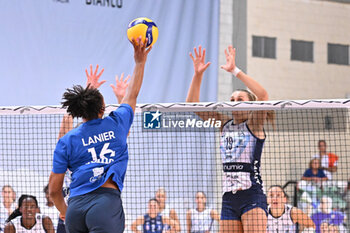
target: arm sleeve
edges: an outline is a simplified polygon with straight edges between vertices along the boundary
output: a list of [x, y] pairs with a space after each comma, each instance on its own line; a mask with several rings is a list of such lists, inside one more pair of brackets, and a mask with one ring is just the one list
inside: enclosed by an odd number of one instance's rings
[[53, 161], [53, 167], [52, 172], [59, 174], [65, 173], [68, 167], [67, 148], [67, 147], [64, 142], [60, 139], [57, 144], [54, 152]]
[[132, 123], [133, 123], [134, 113], [130, 105], [126, 104], [121, 104], [116, 110], [110, 113], [110, 117], [120, 124], [121, 124], [124, 129], [126, 129], [126, 131], [129, 131], [130, 128]]

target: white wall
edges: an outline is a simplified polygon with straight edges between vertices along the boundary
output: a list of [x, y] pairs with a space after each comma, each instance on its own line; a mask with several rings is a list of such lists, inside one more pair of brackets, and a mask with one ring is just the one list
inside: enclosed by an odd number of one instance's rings
[[[350, 66], [327, 64], [327, 43], [335, 43], [350, 45], [350, 4], [346, 4], [322, 1], [310, 0], [248, 0], [247, 10], [248, 12], [248, 47], [247, 51], [248, 57], [248, 73], [264, 85], [269, 93], [271, 99], [275, 100], [280, 99], [345, 98], [346, 93], [350, 93]], [[276, 51], [277, 59], [269, 59], [252, 57], [252, 35], [273, 37], [277, 37], [277, 46]], [[309, 62], [291, 61], [291, 39], [314, 41], [314, 62]]]

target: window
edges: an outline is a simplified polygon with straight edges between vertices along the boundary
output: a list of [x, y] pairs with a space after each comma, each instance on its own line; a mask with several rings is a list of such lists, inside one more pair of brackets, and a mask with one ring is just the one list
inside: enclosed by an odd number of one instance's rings
[[295, 40], [291, 40], [291, 60], [313, 62], [313, 42], [307, 41]]
[[349, 46], [347, 45], [334, 44], [328, 43], [328, 64], [334, 64], [345, 65], [349, 65]]
[[276, 58], [276, 38], [267, 37], [253, 36], [253, 47], [252, 56], [255, 57], [272, 58]]

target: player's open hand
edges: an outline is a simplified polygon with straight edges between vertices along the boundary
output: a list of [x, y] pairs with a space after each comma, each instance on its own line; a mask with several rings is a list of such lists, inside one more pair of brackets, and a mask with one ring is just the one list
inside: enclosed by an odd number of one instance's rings
[[209, 62], [205, 63], [205, 57], [206, 51], [204, 48], [203, 51], [201, 46], [198, 47], [198, 53], [196, 47], [194, 48], [195, 58], [192, 53], [189, 54], [193, 62], [194, 70], [196, 74], [201, 74], [208, 68], [211, 63]]
[[226, 63], [226, 64], [220, 67], [228, 72], [232, 73], [234, 70], [236, 66], [235, 61], [236, 49], [231, 45], [227, 47], [229, 48], [227, 49], [225, 49]]
[[87, 78], [87, 87], [89, 84], [91, 88], [99, 88], [102, 84], [106, 82], [106, 80], [103, 80], [99, 82], [99, 78], [100, 78], [104, 71], [103, 67], [102, 69], [98, 74], [99, 65], [96, 65], [96, 68], [94, 72], [91, 64], [90, 67], [90, 73], [89, 73], [86, 68], [85, 70]]
[[134, 49], [134, 57], [135, 63], [144, 63], [146, 62], [148, 53], [151, 51], [152, 47], [153, 46], [146, 48], [148, 39], [146, 37], [145, 41], [142, 41], [140, 36], [137, 38], [132, 38], [132, 42]]
[[120, 80], [116, 74], [116, 85], [111, 84], [110, 86], [112, 87], [114, 93], [118, 100], [118, 103], [122, 103], [121, 102], [124, 97], [126, 93], [126, 90], [129, 84], [128, 85], [129, 78], [130, 80], [130, 75], [128, 75], [124, 80], [124, 73], [121, 73]]

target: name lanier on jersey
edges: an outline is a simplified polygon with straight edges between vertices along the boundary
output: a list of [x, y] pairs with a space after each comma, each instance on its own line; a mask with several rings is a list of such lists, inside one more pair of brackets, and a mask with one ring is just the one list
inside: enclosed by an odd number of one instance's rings
[[83, 137], [82, 140], [83, 146], [88, 146], [92, 144], [94, 144], [100, 142], [108, 141], [112, 139], [115, 139], [114, 133], [113, 131], [109, 131], [107, 132], [101, 133], [97, 135], [94, 135], [90, 137], [85, 141]]

